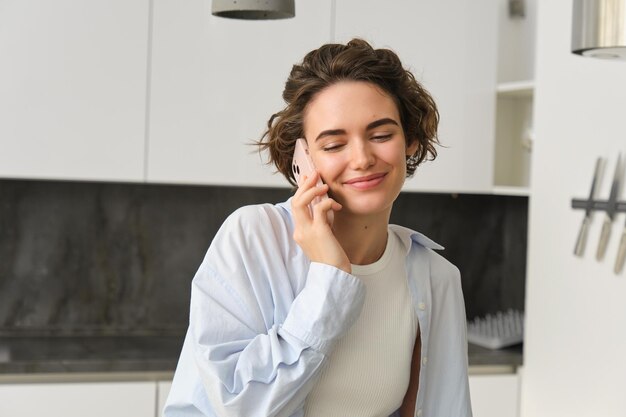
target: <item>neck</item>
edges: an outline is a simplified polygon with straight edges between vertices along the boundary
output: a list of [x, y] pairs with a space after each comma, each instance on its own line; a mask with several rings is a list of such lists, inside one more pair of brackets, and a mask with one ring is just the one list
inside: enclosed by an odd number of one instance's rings
[[341, 211], [335, 213], [335, 219], [333, 225], [333, 232], [346, 253], [351, 263], [357, 265], [365, 265], [370, 264], [378, 260], [383, 254], [386, 247], [388, 227], [390, 212], [364, 216], [355, 215], [351, 213], [342, 213]]

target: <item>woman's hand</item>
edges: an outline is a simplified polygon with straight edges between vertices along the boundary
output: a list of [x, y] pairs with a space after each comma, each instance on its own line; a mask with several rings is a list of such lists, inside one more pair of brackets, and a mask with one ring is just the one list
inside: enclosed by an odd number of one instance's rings
[[339, 211], [342, 206], [331, 198], [326, 198], [313, 206], [313, 214], [308, 207], [314, 198], [323, 196], [329, 189], [328, 185], [324, 184], [316, 186], [319, 174], [316, 173], [310, 177], [306, 178], [293, 196], [291, 205], [295, 223], [295, 229], [293, 235], [294, 239], [312, 262], [318, 262], [334, 266], [351, 274], [351, 264], [345, 252], [334, 235], [328, 220], [327, 214], [330, 210]]

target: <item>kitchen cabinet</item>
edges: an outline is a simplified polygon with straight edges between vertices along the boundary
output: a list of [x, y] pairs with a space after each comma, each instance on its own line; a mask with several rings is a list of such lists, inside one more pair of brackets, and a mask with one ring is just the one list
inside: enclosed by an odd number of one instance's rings
[[520, 386], [518, 373], [510, 373], [508, 374], [486, 374], [470, 375], [469, 380], [473, 417], [519, 417], [519, 392]]
[[[439, 136], [443, 146], [435, 163], [425, 162], [404, 188], [409, 191], [485, 193], [495, 192], [512, 193], [527, 185], [532, 117], [532, 47], [534, 20], [507, 22], [502, 16], [507, 2], [494, 0], [472, 4], [458, 0], [431, 2], [396, 1], [390, 8], [372, 0], [324, 0], [316, 2], [298, 1], [295, 19], [267, 21], [241, 21], [210, 16], [210, 3], [202, 0], [177, 1], [173, 0], [95, 1], [62, 0], [53, 3], [32, 0], [25, 2], [4, 2], [0, 7], [0, 54], [4, 59], [0, 72], [0, 177], [256, 186], [288, 186], [250, 143], [262, 137], [269, 116], [283, 107], [281, 92], [292, 65], [308, 51], [324, 43], [362, 37], [379, 47], [392, 47], [437, 100], [441, 115]], [[528, 17], [533, 14], [534, 3], [527, 1]]]
[[301, 60], [306, 52], [330, 40], [331, 26], [331, 0], [297, 2], [296, 18], [268, 21], [245, 21], [213, 17], [210, 12], [210, 3], [202, 0], [154, 0], [153, 33], [151, 55], [151, 81], [149, 119], [149, 140], [147, 166], [147, 182], [261, 186], [288, 186], [282, 175], [273, 175], [273, 167], [265, 166], [255, 147], [247, 144], [260, 138], [271, 115], [283, 107], [282, 92], [285, 82], [293, 64]]
[[155, 382], [145, 381], [143, 382], [101, 382], [79, 383], [48, 383], [0, 384], [0, 416], [19, 417], [44, 416], [51, 417], [108, 417], [112, 416], [121, 417], [155, 417], [156, 396]]
[[389, 4], [371, 0], [344, 0], [336, 2], [335, 40], [343, 42], [353, 37], [361, 37], [371, 42], [376, 47], [389, 47], [398, 53], [403, 62], [434, 97], [440, 112], [439, 138], [443, 146], [435, 162], [423, 164], [417, 171], [414, 178], [406, 182], [405, 190], [441, 192], [491, 192], [493, 184], [494, 125], [497, 46], [497, 9], [495, 1], [469, 2], [458, 0], [444, 0], [433, 2], [397, 1]]
[[[519, 413], [519, 398], [520, 378], [518, 373], [505, 373], [499, 374], [489, 370], [481, 371], [483, 367], [479, 366], [470, 367], [470, 374], [469, 379], [472, 408], [474, 417], [518, 417]], [[157, 412], [159, 417], [163, 416], [162, 412], [168, 395], [171, 388], [171, 381], [158, 381], [158, 408]]]
[[525, 16], [510, 16], [507, 1], [500, 0], [498, 7], [498, 55], [497, 66], [498, 70], [496, 96], [495, 146], [494, 161], [494, 186], [499, 190], [512, 194], [527, 194], [530, 186], [530, 167], [534, 135], [533, 122], [534, 66], [536, 20], [536, 1], [525, 1]]
[[[105, 382], [94, 382], [18, 383], [0, 384], [0, 416], [29, 417], [35, 415], [45, 415], [49, 417], [101, 417], [117, 416], [122, 417], [163, 417], [163, 409], [172, 383], [170, 379], [157, 381]], [[475, 417], [518, 417], [519, 379], [517, 374], [488, 374], [471, 374], [469, 379], [473, 413]]]
[[168, 381], [158, 381], [157, 384], [157, 417], [163, 417], [163, 410], [167, 400], [168, 395], [172, 385], [172, 380]]
[[149, 19], [150, 0], [111, 0], [107, 1], [87, 0], [28, 0], [0, 2], [0, 114], [0, 177], [17, 178], [141, 181], [144, 175], [144, 161]]

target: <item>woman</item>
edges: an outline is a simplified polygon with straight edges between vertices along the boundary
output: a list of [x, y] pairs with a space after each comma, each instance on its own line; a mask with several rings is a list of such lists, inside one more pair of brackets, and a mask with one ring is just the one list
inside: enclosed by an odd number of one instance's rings
[[[165, 410], [165, 416], [400, 416], [470, 416], [464, 307], [458, 269], [432, 250], [442, 248], [421, 234], [389, 223], [391, 210], [405, 180], [425, 158], [436, 156], [438, 114], [433, 100], [390, 50], [374, 49], [363, 40], [352, 40], [347, 45], [329, 44], [307, 54], [302, 63], [293, 67], [283, 94], [287, 106], [272, 117], [260, 145], [283, 175], [294, 185], [291, 163], [296, 139], [305, 137], [318, 174], [305, 179], [289, 202], [242, 207], [230, 216], [216, 235], [192, 283], [190, 324]], [[326, 193], [329, 197], [308, 210], [310, 202]], [[325, 214], [331, 210], [335, 216], [331, 224]], [[318, 175], [325, 184], [317, 186]]]

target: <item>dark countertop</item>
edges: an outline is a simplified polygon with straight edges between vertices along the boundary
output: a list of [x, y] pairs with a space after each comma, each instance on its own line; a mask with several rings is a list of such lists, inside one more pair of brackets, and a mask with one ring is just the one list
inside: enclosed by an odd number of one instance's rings
[[[174, 372], [185, 336], [107, 336], [91, 337], [0, 337], [0, 375], [21, 374], [70, 373], [135, 372]], [[522, 345], [500, 350], [490, 350], [474, 345], [469, 345], [469, 366], [508, 366], [515, 368], [522, 364]]]
[[523, 364], [523, 345], [521, 344], [497, 350], [489, 349], [472, 344], [469, 344], [468, 353], [470, 366], [510, 366], [516, 368]]
[[87, 372], [91, 373], [108, 372], [129, 372], [174, 371], [178, 360], [184, 336], [109, 336], [93, 337], [0, 337], [0, 374]]

